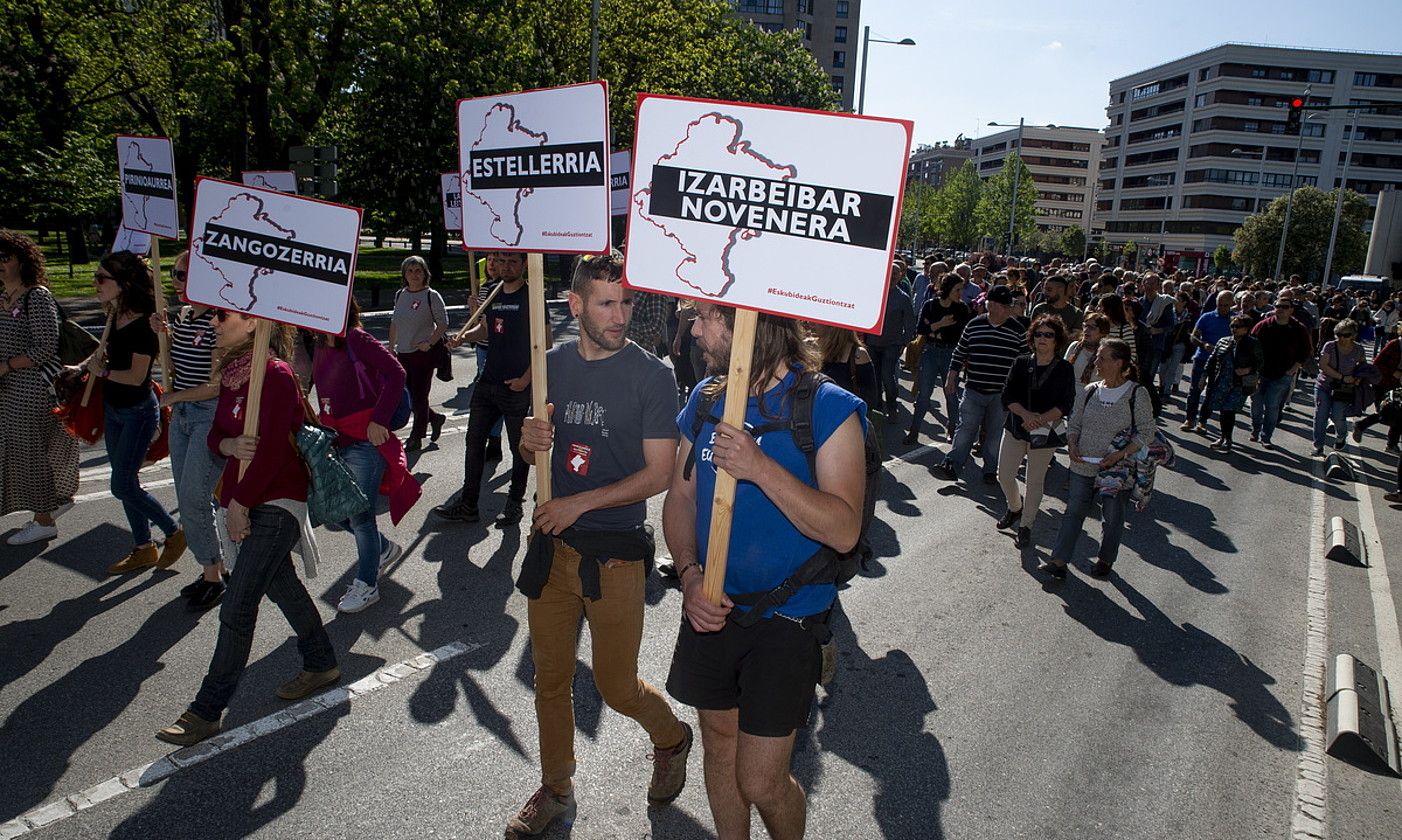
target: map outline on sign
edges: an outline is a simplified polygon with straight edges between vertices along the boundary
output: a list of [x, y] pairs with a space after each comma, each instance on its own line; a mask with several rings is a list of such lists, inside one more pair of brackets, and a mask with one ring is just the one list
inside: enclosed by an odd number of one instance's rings
[[[590, 82], [459, 99], [455, 107], [461, 187], [462, 242], [464, 250], [500, 251], [525, 253], [594, 254], [607, 253], [612, 246], [609, 185], [610, 157], [608, 106], [609, 85], [605, 79]], [[470, 150], [484, 140], [493, 114], [511, 112], [506, 123], [508, 133], [520, 133], [527, 138], [538, 139], [537, 146], [547, 143], [551, 129], [541, 126], [538, 120], [523, 121], [515, 104], [543, 94], [595, 93], [602, 97], [599, 112], [598, 136], [582, 141], [567, 141], [573, 145], [596, 145], [600, 146], [599, 164], [602, 170], [602, 183], [586, 185], [599, 191], [599, 215], [591, 231], [553, 231], [546, 229], [527, 231], [521, 221], [522, 202], [536, 194], [537, 190], [567, 189], [572, 187], [524, 187], [515, 189], [510, 208], [510, 221], [504, 217], [505, 209], [497, 206], [472, 189]], [[481, 239], [468, 229], [473, 222], [468, 205], [475, 201], [493, 218]], [[465, 126], [465, 106], [482, 103], [481, 122]], [[492, 230], [500, 223], [516, 224], [522, 230], [514, 237], [505, 240]], [[542, 237], [588, 239], [576, 247], [550, 247], [555, 243], [541, 241]], [[530, 143], [524, 143], [503, 149], [530, 149]], [[503, 192], [506, 188], [491, 188], [490, 192]], [[471, 146], [467, 145], [468, 137], [475, 137]]]
[[[191, 222], [191, 256], [184, 301], [233, 311], [341, 337], [347, 329], [349, 300], [353, 294], [359, 235], [363, 221], [363, 209], [349, 205], [202, 176], [196, 180], [194, 210]], [[290, 207], [320, 205], [354, 213], [356, 230], [344, 245], [350, 249], [337, 252], [347, 257], [344, 270], [335, 269], [336, 281], [303, 275], [302, 279], [318, 284], [296, 308], [284, 304], [294, 301], [285, 294], [277, 294], [272, 306], [260, 306], [258, 281], [280, 273], [252, 263], [246, 263], [248, 274], [232, 277], [206, 254], [212, 243], [208, 234], [209, 227], [231, 210], [240, 198], [258, 205], [255, 211], [248, 205], [250, 219], [268, 226], [263, 237], [271, 243], [284, 241], [314, 262], [317, 253], [333, 250], [324, 241], [315, 243], [297, 240], [297, 229], [308, 223], [307, 214], [288, 211], [291, 221], [274, 218], [268, 207], [268, 201]], [[202, 188], [214, 184], [231, 195], [214, 213], [200, 204]], [[312, 311], [327, 295], [326, 285], [338, 288], [343, 274], [345, 294], [335, 296], [343, 305], [325, 309], [321, 314]], [[217, 282], [206, 282], [209, 276], [217, 276]], [[332, 273], [317, 265], [319, 273]]]
[[[686, 97], [638, 93], [630, 203], [625, 236], [629, 258], [625, 263], [623, 281], [630, 287], [689, 299], [716, 303], [867, 332], [879, 332], [884, 324], [885, 305], [889, 290], [889, 267], [895, 256], [914, 124], [908, 120]], [[856, 309], [852, 302], [829, 299], [802, 291], [770, 287], [764, 293], [775, 300], [766, 306], [754, 299], [760, 280], [750, 284], [744, 297], [731, 296], [737, 280], [731, 264], [738, 245], [771, 237], [780, 250], [792, 250], [792, 237], [826, 233], [827, 223], [813, 223], [813, 230], [798, 233], [749, 228], [732, 217], [733, 224], [722, 224], [714, 219], [705, 220], [717, 228], [707, 233], [707, 248], [691, 248], [676, 232], [647, 215], [652, 206], [654, 166], [663, 169], [680, 154], [699, 124], [713, 117], [718, 118], [707, 128], [713, 136], [735, 128], [723, 141], [725, 155], [740, 156], [756, 170], [744, 175], [710, 172], [686, 173], [770, 184], [769, 201], [777, 194], [795, 196], [801, 190], [837, 202], [844, 209], [847, 201], [873, 200], [878, 208], [889, 208], [889, 215], [882, 214], [884, 235], [880, 238], [883, 267], [880, 272], [880, 294], [875, 296], [877, 256], [869, 254], [863, 259], [873, 267], [871, 289], [863, 299], [878, 297], [877, 306], [863, 305], [859, 322], [856, 314], [846, 317], [841, 307]], [[761, 122], [759, 112], [764, 112], [765, 132], [773, 135], [783, 120], [780, 114], [791, 113], [819, 120], [855, 120], [864, 122], [871, 132], [886, 133], [893, 153], [903, 143], [900, 170], [881, 171], [879, 192], [865, 193], [860, 183], [849, 183], [844, 186], [810, 186], [794, 160], [785, 160], [771, 148], [758, 148], [745, 133], [745, 118]], [[664, 123], [672, 138], [664, 142], [647, 131], [647, 100], [656, 100], [677, 111], [676, 105], [695, 106], [693, 116], [683, 130], [675, 113], [666, 114]], [[636, 261], [640, 231], [645, 230], [654, 242], [668, 240], [677, 260], [670, 270], [648, 262], [641, 274]], [[872, 226], [864, 224], [859, 241], [811, 239], [816, 243], [875, 252]], [[701, 259], [715, 259], [704, 284], [686, 276], [686, 269]], [[699, 217], [672, 227], [698, 231]], [[730, 195], [733, 204], [749, 205], [747, 197]], [[799, 208], [792, 196], [787, 207]], [[714, 144], [705, 151], [719, 155]], [[832, 304], [830, 312], [816, 308]], [[795, 160], [806, 156], [795, 153]], [[841, 233], [848, 233], [844, 222]], [[658, 276], [671, 278], [659, 282]], [[752, 218], [742, 214], [738, 219]]]
[[[122, 206], [122, 225], [134, 231], [167, 239], [179, 239], [179, 216], [178, 189], [175, 182], [173, 144], [169, 137], [119, 134], [115, 136], [116, 159], [119, 171], [119, 193]], [[170, 217], [167, 221], [174, 222], [173, 227], [163, 226], [159, 229], [153, 228], [150, 212], [145, 203], [151, 199], [143, 199], [139, 210], [132, 203], [125, 186], [124, 172], [128, 171], [127, 157], [134, 149], [139, 158], [151, 168], [157, 164], [147, 159], [147, 153], [163, 146], [160, 156], [167, 159], [160, 162], [169, 164], [170, 172], [159, 173], [169, 177], [171, 186]], [[133, 217], [128, 218], [127, 209], [132, 206]], [[140, 219], [134, 217], [139, 211]]]
[[[295, 195], [299, 192], [296, 188], [297, 181], [295, 172], [291, 170], [246, 170], [241, 173], [241, 181], [247, 186]], [[267, 175], [282, 175], [289, 176], [292, 181], [292, 189], [288, 190], [280, 189], [266, 179]], [[252, 183], [249, 178], [258, 178], [263, 183]]]

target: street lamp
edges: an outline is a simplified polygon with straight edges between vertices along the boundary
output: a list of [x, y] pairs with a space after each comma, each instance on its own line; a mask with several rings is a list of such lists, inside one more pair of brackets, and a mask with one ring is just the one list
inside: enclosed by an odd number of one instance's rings
[[1230, 155], [1237, 157], [1259, 158], [1260, 163], [1258, 169], [1253, 204], [1251, 212], [1260, 213], [1260, 200], [1264, 174], [1264, 167], [1266, 160], [1266, 150], [1264, 145], [1260, 152], [1255, 154], [1246, 151], [1240, 148], [1232, 148]]
[[868, 51], [870, 43], [880, 43], [907, 46], [913, 46], [917, 43], [912, 39], [907, 37], [897, 41], [875, 38], [870, 38], [870, 26], [864, 26], [857, 113], [864, 114], [864, 103], [866, 80]]
[[[1008, 257], [1012, 256], [1015, 234], [1015, 218], [1020, 180], [1021, 165], [1014, 167], [1014, 179], [1011, 197], [1008, 244]], [[1019, 122], [1016, 127], [1018, 132], [1015, 142], [1018, 150], [1019, 164], [1021, 161], [1021, 153], [1023, 146], [1023, 133], [1025, 122], [1025, 118], [1020, 117]], [[996, 122], [989, 122], [988, 127], [1015, 127], [1010, 124], [1004, 124]], [[1058, 126], [1054, 124], [1047, 124], [1045, 128], [1054, 129]]]

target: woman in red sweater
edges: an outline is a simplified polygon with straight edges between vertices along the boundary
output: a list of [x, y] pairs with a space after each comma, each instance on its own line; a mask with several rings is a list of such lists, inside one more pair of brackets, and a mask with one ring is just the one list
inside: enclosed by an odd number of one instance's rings
[[[221, 718], [249, 659], [259, 604], [264, 594], [279, 607], [296, 634], [304, 670], [276, 692], [284, 700], [298, 700], [340, 679], [335, 653], [315, 605], [293, 566], [291, 552], [295, 546], [303, 556], [309, 577], [314, 575], [316, 547], [307, 518], [308, 474], [295, 446], [294, 436], [305, 416], [302, 394], [292, 370], [284, 360], [291, 340], [287, 328], [275, 326], [263, 385], [257, 435], [244, 435], [243, 429], [249, 398], [255, 319], [227, 310], [216, 315], [216, 345], [223, 353], [217, 374], [221, 391], [207, 445], [227, 460], [217, 491], [227, 537], [240, 547], [225, 556], [236, 557], [221, 608], [219, 634], [210, 667], [195, 700], [174, 724], [157, 732], [157, 739], [186, 747], [220, 732]], [[240, 462], [248, 465], [240, 478]]]

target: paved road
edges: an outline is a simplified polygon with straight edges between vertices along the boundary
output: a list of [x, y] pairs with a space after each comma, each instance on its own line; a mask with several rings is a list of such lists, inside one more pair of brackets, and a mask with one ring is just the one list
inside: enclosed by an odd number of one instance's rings
[[[1031, 570], [1050, 544], [1064, 499], [1064, 467], [1054, 467], [1035, 549], [1021, 556], [992, 526], [1003, 502], [981, 484], [955, 487], [930, 477], [937, 450], [893, 446], [875, 533], [880, 561], [842, 595], [841, 668], [797, 746], [798, 774], [810, 791], [811, 838], [1218, 838], [1281, 837], [1397, 838], [1401, 822], [1398, 781], [1312, 753], [1319, 656], [1349, 651], [1400, 680], [1397, 583], [1402, 577], [1402, 524], [1382, 498], [1393, 462], [1373, 436], [1358, 457], [1364, 484], [1324, 482], [1307, 453], [1302, 402], [1284, 424], [1284, 450], [1213, 457], [1202, 438], [1177, 436], [1177, 409], [1169, 409], [1180, 465], [1161, 477], [1150, 515], [1132, 516], [1115, 578], [1089, 578], [1083, 558], [1064, 584], [1044, 584]], [[536, 785], [535, 730], [524, 600], [511, 586], [525, 533], [434, 521], [427, 510], [460, 484], [467, 389], [437, 383], [434, 399], [457, 413], [440, 444], [421, 453], [412, 467], [425, 481], [425, 500], [389, 533], [409, 549], [381, 581], [382, 602], [357, 616], [337, 616], [333, 605], [352, 576], [354, 548], [347, 533], [325, 534], [325, 570], [311, 584], [352, 689], [289, 711], [272, 693], [299, 665], [279, 613], [265, 608], [249, 670], [225, 722], [261, 734], [190, 765], [200, 752], [169, 754], [150, 734], [177, 715], [199, 685], [217, 631], [217, 614], [190, 615], [175, 592], [196, 570], [190, 560], [168, 571], [106, 579], [103, 569], [124, 550], [124, 519], [105, 489], [105, 464], [97, 452], [84, 456], [83, 501], [61, 521], [62, 537], [45, 547], [0, 548], [0, 821], [26, 814], [37, 837], [493, 837]], [[696, 754], [689, 786], [672, 808], [647, 809], [648, 744], [640, 729], [602, 706], [590, 680], [587, 632], [577, 681], [580, 818], [571, 832], [556, 829], [549, 838], [713, 838]], [[1310, 561], [1320, 518], [1337, 513], [1364, 522], [1375, 549], [1371, 570]], [[641, 673], [661, 683], [680, 614], [680, 594], [656, 578], [650, 582]], [[488, 523], [503, 501], [506, 473], [499, 468], [482, 508]], [[145, 475], [159, 499], [173, 505], [168, 469], [158, 464]], [[23, 524], [14, 515], [0, 522], [0, 534]], [[461, 353], [457, 372], [470, 376], [472, 363]], [[12, 821], [0, 837], [29, 829]]]

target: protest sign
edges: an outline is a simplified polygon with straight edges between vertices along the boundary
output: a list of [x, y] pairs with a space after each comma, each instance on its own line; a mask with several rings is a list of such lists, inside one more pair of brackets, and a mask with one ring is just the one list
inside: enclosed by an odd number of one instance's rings
[[633, 152], [632, 192], [627, 235], [625, 281], [634, 287], [865, 331], [881, 330], [913, 127], [910, 121], [640, 94]]
[[440, 173], [440, 191], [444, 223], [447, 230], [453, 233], [461, 233], [463, 225], [462, 218], [462, 190], [460, 173], [454, 172]]
[[290, 170], [264, 170], [260, 171], [243, 171], [241, 180], [244, 185], [291, 194], [297, 194], [297, 179], [295, 173]]
[[152, 238], [149, 234], [132, 230], [119, 226], [110, 250], [114, 253], [125, 251], [144, 256], [149, 253], [151, 248]]
[[116, 142], [122, 209], [122, 226], [132, 230], [167, 238], [179, 238], [179, 219], [174, 178], [173, 148], [169, 138], [117, 135]]
[[353, 281], [361, 219], [361, 209], [202, 177], [197, 181], [191, 231], [191, 256], [185, 296], [189, 301], [336, 335], [344, 334]]
[[457, 107], [460, 170], [462, 174], [462, 227], [464, 248], [485, 250], [563, 253], [602, 253], [610, 248], [607, 82], [597, 81], [583, 84], [460, 100]]
[[613, 152], [610, 157], [610, 213], [612, 217], [626, 216], [628, 212], [631, 178], [631, 154], [627, 151]]

